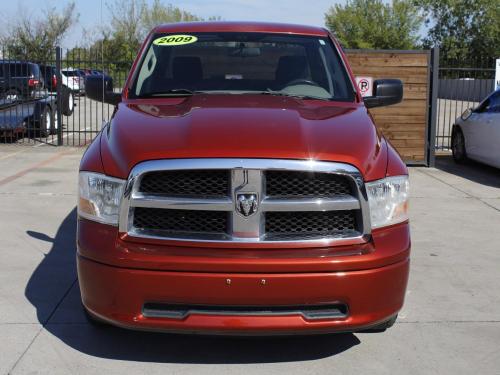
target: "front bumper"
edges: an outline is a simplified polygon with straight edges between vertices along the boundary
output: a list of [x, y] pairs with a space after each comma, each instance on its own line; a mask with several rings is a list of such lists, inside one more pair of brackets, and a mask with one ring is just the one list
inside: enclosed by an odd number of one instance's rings
[[[410, 235], [408, 222], [373, 231], [371, 241], [361, 245], [315, 248], [257, 249], [177, 246], [166, 241], [150, 242], [130, 240], [115, 227], [78, 219], [78, 273], [83, 304], [91, 314], [114, 325], [134, 329], [189, 333], [260, 335], [322, 333], [360, 330], [388, 320], [400, 310], [403, 304], [409, 271]], [[236, 307], [317, 306], [340, 304], [347, 306], [347, 316], [327, 319], [307, 319], [301, 314], [274, 315], [208, 314], [193, 313], [182, 318], [146, 317], [142, 310], [145, 303], [180, 304], [194, 306]]]
[[[83, 304], [91, 314], [114, 325], [133, 329], [188, 333], [261, 335], [276, 334], [302, 334], [353, 331], [373, 326], [386, 320], [397, 313], [403, 305], [409, 270], [409, 258], [384, 267], [366, 270], [344, 272], [292, 273], [275, 274], [175, 272], [120, 268], [99, 263], [78, 255], [78, 272]], [[348, 306], [348, 316], [340, 319], [319, 319], [309, 320], [298, 314], [282, 316], [250, 315], [192, 314], [180, 319], [151, 317], [143, 316], [143, 305], [147, 302], [163, 302], [183, 304], [250, 306], [303, 305], [341, 302]]]

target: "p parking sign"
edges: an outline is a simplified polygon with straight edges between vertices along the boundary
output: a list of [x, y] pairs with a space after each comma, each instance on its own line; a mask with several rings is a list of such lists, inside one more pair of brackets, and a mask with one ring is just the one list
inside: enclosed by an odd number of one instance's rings
[[358, 88], [361, 93], [362, 97], [371, 96], [373, 95], [373, 78], [371, 77], [367, 77], [359, 76], [361, 77], [356, 77], [356, 81]]

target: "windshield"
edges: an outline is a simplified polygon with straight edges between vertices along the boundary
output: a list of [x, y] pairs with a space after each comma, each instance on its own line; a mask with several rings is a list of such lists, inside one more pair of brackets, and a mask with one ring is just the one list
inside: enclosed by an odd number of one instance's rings
[[246, 33], [185, 33], [181, 34], [159, 34], [154, 36], [139, 66], [131, 92], [131, 97], [190, 95], [200, 92], [209, 93], [248, 94], [256, 93], [291, 96], [327, 100], [354, 101], [354, 90], [336, 49], [329, 38], [290, 35], [284, 34]]

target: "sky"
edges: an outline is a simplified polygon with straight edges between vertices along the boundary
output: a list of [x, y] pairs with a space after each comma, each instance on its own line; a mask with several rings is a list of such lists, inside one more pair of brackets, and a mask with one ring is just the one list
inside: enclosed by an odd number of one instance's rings
[[[251, 21], [266, 21], [295, 23], [318, 26], [324, 26], [324, 14], [330, 7], [338, 1], [332, 0], [311, 0], [307, 1], [289, 0], [164, 0], [165, 5], [169, 3], [196, 15], [206, 18], [213, 16], [220, 16], [223, 20], [230, 21], [246, 20]], [[61, 45], [65, 48], [70, 48], [79, 44], [83, 28], [89, 30], [98, 25], [101, 19], [106, 23], [110, 17], [106, 4], [115, 0], [75, 0], [77, 11], [80, 15], [78, 23], [70, 31]], [[54, 7], [60, 10], [69, 2], [64, 0], [21, 0], [13, 1], [3, 0], [0, 9], [0, 22], [5, 25], [19, 17], [20, 14], [26, 14], [30, 17], [37, 17], [41, 8], [49, 9]], [[150, 4], [154, 0], [145, 0]], [[101, 1], [103, 11], [101, 16]]]

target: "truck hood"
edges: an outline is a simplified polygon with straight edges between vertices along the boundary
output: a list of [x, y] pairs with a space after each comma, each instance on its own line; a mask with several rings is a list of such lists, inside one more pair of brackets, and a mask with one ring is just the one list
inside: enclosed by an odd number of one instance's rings
[[343, 162], [353, 165], [359, 169], [367, 181], [384, 177], [387, 164], [387, 147], [385, 142], [378, 134], [371, 118], [364, 106], [356, 103], [338, 103], [315, 100], [307, 101], [294, 98], [259, 95], [218, 95], [209, 94], [180, 98], [163, 98], [130, 100], [120, 103], [110, 124], [101, 137], [101, 154], [105, 174], [125, 179], [134, 165], [147, 160], [181, 158], [267, 158], [300, 159]]

